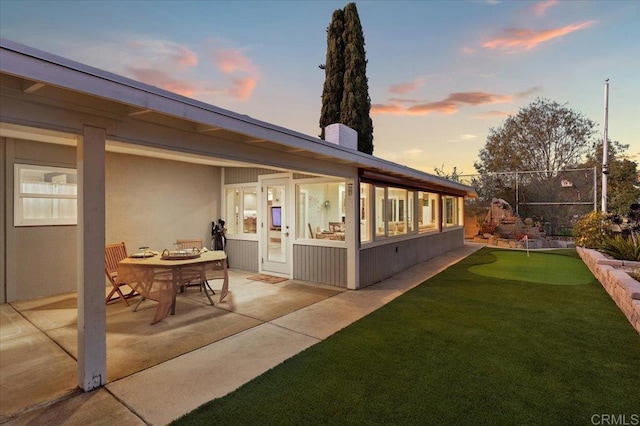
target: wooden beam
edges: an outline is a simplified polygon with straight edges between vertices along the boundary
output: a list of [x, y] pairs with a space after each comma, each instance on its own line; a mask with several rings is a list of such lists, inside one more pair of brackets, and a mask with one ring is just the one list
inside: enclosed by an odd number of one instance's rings
[[38, 83], [30, 81], [25, 80], [23, 83], [23, 92], [28, 93], [33, 93], [38, 90], [45, 86], [45, 84], [43, 83]]

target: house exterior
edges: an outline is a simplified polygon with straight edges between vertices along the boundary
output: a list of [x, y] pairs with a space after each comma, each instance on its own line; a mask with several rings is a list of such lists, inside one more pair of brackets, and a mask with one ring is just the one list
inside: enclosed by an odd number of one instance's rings
[[130, 252], [145, 245], [156, 250], [171, 248], [177, 238], [201, 238], [210, 246], [212, 221], [225, 220], [226, 250], [230, 267], [358, 290], [464, 243], [463, 198], [476, 196], [473, 188], [356, 151], [349, 128], [335, 127], [335, 142], [324, 141], [6, 40], [0, 41], [0, 186], [4, 195], [0, 199], [2, 253], [0, 257], [1, 303], [78, 291], [78, 385], [87, 391], [106, 383], [106, 362], [104, 292], [104, 244], [124, 241]]

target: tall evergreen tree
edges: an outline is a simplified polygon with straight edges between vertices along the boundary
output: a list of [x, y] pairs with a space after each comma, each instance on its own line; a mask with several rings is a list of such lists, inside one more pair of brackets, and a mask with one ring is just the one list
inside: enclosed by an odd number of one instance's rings
[[344, 43], [343, 39], [344, 27], [344, 14], [343, 10], [339, 9], [334, 11], [331, 22], [327, 30], [327, 45], [326, 62], [324, 66], [320, 66], [325, 69], [325, 80], [323, 88], [321, 117], [320, 118], [321, 138], [325, 139], [325, 127], [329, 125], [340, 121], [340, 106], [342, 101], [343, 91], [343, 83], [345, 66], [344, 59]]
[[320, 121], [321, 135], [324, 139], [324, 129], [327, 125], [339, 122], [355, 130], [358, 134], [358, 150], [369, 154], [373, 154], [373, 125], [370, 115], [371, 102], [368, 91], [368, 80], [366, 76], [366, 68], [367, 64], [363, 31], [355, 3], [350, 3], [342, 10], [336, 10], [333, 15], [331, 23], [327, 31], [328, 35], [327, 63], [325, 65], [325, 80], [322, 99], [323, 103]]

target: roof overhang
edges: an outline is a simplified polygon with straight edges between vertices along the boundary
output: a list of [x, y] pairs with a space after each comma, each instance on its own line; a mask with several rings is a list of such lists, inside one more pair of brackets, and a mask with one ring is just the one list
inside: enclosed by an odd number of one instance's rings
[[[413, 169], [284, 128], [173, 93], [130, 79], [4, 39], [0, 39], [0, 68], [3, 96], [13, 96], [76, 108], [107, 116], [116, 121], [127, 122], [135, 121], [165, 126], [200, 135], [214, 135], [227, 142], [260, 148], [281, 154], [299, 157], [301, 162], [310, 159], [357, 168], [363, 178], [440, 192], [473, 197], [478, 196], [472, 187]], [[162, 149], [138, 146], [127, 141], [108, 140], [107, 150], [211, 164], [234, 166], [257, 165], [238, 158], [209, 158], [199, 155], [191, 155], [169, 147]], [[39, 128], [37, 124], [14, 123], [0, 112], [0, 135], [48, 142], [74, 145], [77, 141], [75, 134]]]

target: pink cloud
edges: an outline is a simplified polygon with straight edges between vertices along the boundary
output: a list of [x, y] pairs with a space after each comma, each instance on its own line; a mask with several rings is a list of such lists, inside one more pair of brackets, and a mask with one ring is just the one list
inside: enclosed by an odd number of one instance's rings
[[405, 114], [405, 110], [402, 106], [395, 104], [372, 104], [370, 110], [371, 114], [388, 114], [401, 115]]
[[233, 79], [233, 87], [228, 91], [231, 96], [241, 100], [246, 100], [250, 98], [252, 93], [255, 88], [257, 84], [257, 78], [253, 77], [247, 77], [245, 78]]
[[475, 53], [475, 50], [473, 48], [466, 46], [465, 46], [460, 50], [464, 53], [469, 54]]
[[438, 101], [421, 103], [404, 108], [399, 101], [387, 104], [378, 104], [372, 105], [371, 112], [373, 114], [414, 115], [426, 115], [432, 113], [438, 113], [448, 115], [457, 113], [462, 106], [467, 105], [475, 106], [496, 103], [510, 102], [514, 97], [511, 95], [499, 95], [482, 92], [458, 92], [450, 94], [447, 98]]
[[143, 68], [137, 68], [129, 67], [128, 71], [132, 74], [134, 78], [147, 84], [155, 86], [185, 96], [192, 97], [197, 91], [196, 87], [189, 81], [175, 79], [165, 72], [153, 69]]
[[183, 67], [192, 67], [198, 65], [198, 60], [197, 56], [194, 52], [187, 48], [183, 47], [178, 47], [175, 52], [170, 56], [178, 66]]
[[248, 72], [252, 73], [256, 71], [256, 69], [252, 61], [238, 50], [234, 49], [219, 49], [214, 54], [214, 62], [223, 73], [227, 74], [231, 74], [235, 72]]
[[413, 91], [420, 87], [424, 84], [424, 78], [417, 78], [412, 81], [395, 84], [391, 85], [389, 92], [396, 94], [405, 94]]
[[544, 15], [547, 9], [551, 7], [556, 5], [558, 2], [557, 0], [547, 0], [535, 4], [533, 7], [533, 11], [536, 16], [540, 16]]
[[595, 24], [596, 21], [586, 21], [578, 24], [570, 25], [554, 29], [540, 31], [524, 29], [507, 29], [503, 31], [503, 36], [483, 43], [482, 46], [489, 49], [498, 49], [506, 51], [524, 51], [529, 50], [544, 42], [552, 40], [589, 27]]

